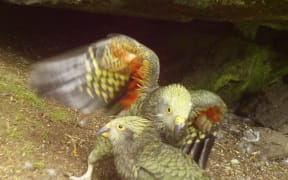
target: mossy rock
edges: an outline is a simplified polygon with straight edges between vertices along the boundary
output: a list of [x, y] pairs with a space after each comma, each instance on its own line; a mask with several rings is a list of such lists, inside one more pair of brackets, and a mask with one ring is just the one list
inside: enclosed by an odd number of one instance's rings
[[211, 67], [210, 71], [205, 71], [196, 79], [188, 75], [185, 78], [183, 82], [188, 87], [192, 89], [197, 89], [202, 88], [210, 90], [219, 94], [229, 104], [238, 101], [244, 94], [258, 91], [274, 80], [288, 73], [288, 63], [285, 58], [285, 56], [274, 52], [266, 48], [234, 38], [231, 38], [221, 43], [215, 51], [214, 49], [214, 54], [208, 58], [217, 64], [213, 67]]

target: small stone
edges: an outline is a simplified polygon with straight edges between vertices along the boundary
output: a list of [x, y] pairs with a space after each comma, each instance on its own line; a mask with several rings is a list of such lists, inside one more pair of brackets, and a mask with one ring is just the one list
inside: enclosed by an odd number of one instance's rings
[[42, 152], [45, 151], [46, 147], [46, 145], [45, 144], [41, 144], [41, 148]]
[[282, 164], [288, 166], [288, 158], [284, 159], [281, 161]]
[[225, 136], [223, 132], [224, 131], [219, 130], [217, 134], [217, 139], [219, 140], [224, 138]]
[[260, 132], [258, 131], [254, 131], [253, 129], [249, 129], [244, 132], [243, 140], [247, 141], [248, 142], [258, 142], [260, 139]]
[[78, 122], [79, 127], [83, 128], [84, 127], [87, 125], [87, 120], [85, 119], [83, 119]]
[[265, 170], [265, 162], [258, 162], [254, 164], [256, 165], [255, 166], [258, 170], [263, 171]]
[[264, 161], [268, 161], [268, 159], [267, 155], [266, 155], [262, 153], [260, 155], [261, 160]]
[[242, 121], [246, 123], [251, 122], [251, 119], [246, 117], [247, 118], [242, 118]]
[[233, 159], [229, 162], [233, 165], [235, 165], [240, 164], [239, 160], [235, 159]]
[[54, 169], [46, 169], [46, 173], [50, 176], [57, 176], [58, 172], [58, 170]]
[[235, 125], [231, 125], [229, 128], [230, 131], [238, 133], [240, 132], [237, 126]]
[[253, 152], [253, 148], [252, 144], [245, 142], [241, 141], [239, 145], [239, 150], [240, 148], [241, 152], [245, 153], [250, 154]]
[[31, 162], [27, 161], [24, 163], [24, 168], [27, 169], [32, 169], [33, 168], [33, 164]]

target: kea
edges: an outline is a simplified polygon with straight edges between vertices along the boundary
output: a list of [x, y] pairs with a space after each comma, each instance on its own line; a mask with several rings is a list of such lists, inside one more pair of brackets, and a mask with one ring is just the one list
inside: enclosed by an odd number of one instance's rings
[[[203, 90], [195, 90], [190, 93], [183, 85], [177, 84], [171, 84], [164, 86], [159, 86], [158, 81], [160, 70], [158, 56], [149, 48], [132, 38], [125, 35], [118, 34], [116, 35], [111, 35], [106, 38], [89, 45], [63, 54], [35, 64], [32, 68], [30, 83], [33, 89], [40, 95], [57, 100], [84, 113], [93, 113], [102, 110], [109, 115], [118, 116], [136, 115], [153, 121], [154, 125], [161, 137], [162, 141], [176, 147], [182, 148], [187, 153], [204, 169], [216, 136], [218, 127], [226, 112], [226, 106], [220, 97], [211, 92]], [[82, 177], [91, 177], [93, 169], [93, 164], [100, 159], [108, 156], [112, 156], [111, 145], [107, 139], [98, 136], [95, 146], [88, 159], [88, 170]]]
[[114, 119], [108, 123], [98, 131], [98, 134], [108, 138], [111, 143], [116, 169], [120, 176], [124, 179], [153, 180], [151, 179], [166, 180], [206, 180], [210, 179], [207, 173], [197, 165], [195, 161], [193, 160], [186, 154], [179, 149], [167, 144], [163, 143], [154, 125], [150, 120], [137, 116], [125, 116]]

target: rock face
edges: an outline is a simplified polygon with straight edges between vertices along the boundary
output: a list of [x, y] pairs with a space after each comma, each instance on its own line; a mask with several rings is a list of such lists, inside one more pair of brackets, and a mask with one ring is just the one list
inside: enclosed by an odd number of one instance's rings
[[8, 2], [21, 5], [32, 5], [54, 7], [80, 10], [85, 11], [110, 14], [125, 15], [151, 18], [156, 19], [160, 19], [182, 21], [190, 21], [195, 19], [199, 19], [223, 21], [276, 21], [281, 20], [283, 21], [288, 20], [288, 2], [284, 0], [263, 1], [257, 0], [252, 1], [250, 0], [234, 0], [228, 1], [206, 0], [180, 0], [158, 1], [138, 0], [140, 1], [128, 0], [115, 0], [111, 1], [95, 0], [4, 0]]
[[204, 88], [218, 93], [230, 105], [238, 102], [243, 95], [249, 93], [254, 93], [264, 88], [267, 84], [284, 75], [287, 73], [288, 62], [286, 60], [286, 55], [281, 54], [274, 51], [270, 48], [264, 47], [256, 43], [248, 42], [232, 36], [232, 37], [221, 40], [223, 41], [218, 41], [211, 51], [207, 51], [207, 55], [201, 57], [207, 66], [197, 66], [194, 59], [194, 66], [201, 67], [201, 71], [191, 71], [186, 74], [183, 80], [184, 84], [192, 89]]
[[259, 93], [251, 95], [248, 97], [244, 97], [238, 109], [238, 113], [247, 116], [262, 126], [271, 128], [279, 131], [285, 134], [288, 134], [288, 85], [283, 83], [280, 80], [266, 87]]
[[[247, 147], [249, 146], [251, 147], [251, 151], [255, 152], [258, 151], [263, 158], [266, 158], [270, 160], [280, 159], [284, 158], [288, 156], [288, 137], [284, 136], [283, 134], [276, 131], [274, 131], [268, 128], [254, 128], [251, 130], [250, 129], [248, 133], [244, 132], [244, 138], [243, 136], [241, 144]], [[251, 134], [251, 131], [253, 131], [254, 134], [259, 134], [258, 139], [246, 137], [245, 134]], [[253, 139], [253, 141], [249, 141], [252, 140]]]

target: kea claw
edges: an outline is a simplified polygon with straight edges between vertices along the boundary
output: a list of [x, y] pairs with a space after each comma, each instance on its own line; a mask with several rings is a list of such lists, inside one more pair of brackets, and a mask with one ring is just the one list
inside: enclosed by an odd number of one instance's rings
[[71, 176], [68, 178], [71, 180], [92, 180], [93, 165], [92, 164], [88, 164], [88, 167], [86, 173], [79, 177], [73, 176]]
[[92, 179], [91, 176], [86, 176], [86, 174], [85, 174], [82, 176], [78, 177], [74, 176], [70, 176], [69, 179], [72, 180], [91, 180]]

